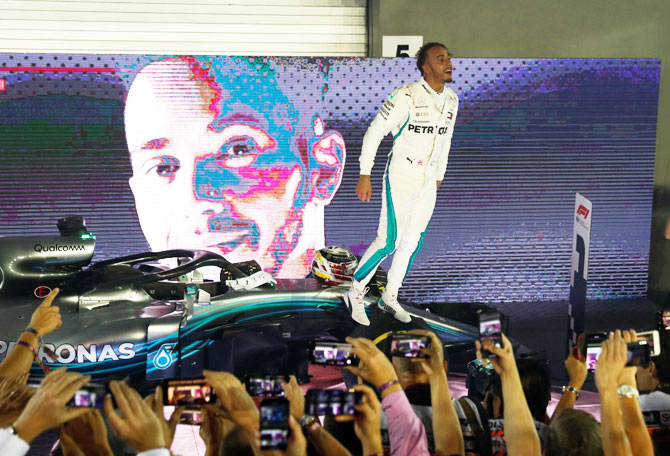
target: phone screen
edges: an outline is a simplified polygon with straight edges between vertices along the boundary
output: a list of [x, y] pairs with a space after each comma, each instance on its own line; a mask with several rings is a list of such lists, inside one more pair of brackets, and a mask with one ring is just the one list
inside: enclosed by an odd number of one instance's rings
[[[586, 349], [585, 353], [587, 370], [592, 372], [596, 370], [597, 360], [602, 351], [602, 342], [608, 338], [606, 334], [595, 333], [586, 335]], [[650, 350], [650, 345], [644, 340], [627, 344], [627, 366], [645, 366], [649, 364]]]
[[75, 407], [86, 407], [102, 409], [104, 405], [104, 399], [109, 393], [106, 385], [92, 383], [82, 387], [82, 388], [77, 391], [67, 405]]
[[650, 357], [650, 348], [649, 344], [643, 342], [637, 341], [639, 342], [632, 342], [627, 344], [627, 362], [626, 366], [640, 366], [645, 367], [649, 365]]
[[580, 351], [581, 355], [585, 357], [586, 361], [587, 370], [594, 371], [596, 367], [597, 360], [602, 350], [602, 342], [608, 338], [607, 334], [603, 332], [597, 332], [595, 333], [587, 333], [583, 338], [581, 342]]
[[596, 345], [590, 345], [592, 346], [587, 345], [586, 360], [587, 370], [591, 371], [595, 371], [597, 360], [600, 355], [602, 348], [600, 344]]
[[[480, 314], [479, 325], [480, 341], [483, 345], [485, 341], [490, 341], [497, 347], [502, 347], [502, 326], [499, 312], [491, 312], [493, 313]], [[487, 350], [482, 349], [482, 356], [487, 357], [496, 357]]]
[[345, 343], [321, 341], [314, 341], [310, 349], [310, 359], [313, 364], [328, 365], [337, 365], [341, 366], [353, 364], [355, 356], [350, 354], [352, 347], [350, 344]]
[[337, 390], [311, 389], [307, 391], [305, 399], [305, 410], [307, 414], [317, 416], [325, 416], [354, 415], [355, 411], [354, 406], [361, 403], [363, 395], [359, 392], [354, 392], [343, 390]]
[[245, 384], [247, 391], [251, 396], [264, 397], [284, 397], [284, 392], [282, 382], [282, 380], [287, 381], [287, 378], [283, 376], [257, 376], [259, 377], [250, 376], [245, 378]]
[[651, 331], [637, 333], [638, 340], [649, 345], [650, 356], [657, 356], [661, 354], [660, 337], [659, 333], [656, 329]]
[[185, 409], [182, 413], [179, 419], [180, 424], [196, 425], [201, 425], [202, 421], [202, 412], [198, 409]]
[[430, 338], [426, 336], [413, 335], [409, 334], [393, 334], [391, 340], [391, 346], [390, 351], [392, 356], [412, 358], [423, 357], [420, 351], [421, 349], [430, 347]]
[[176, 379], [168, 381], [163, 385], [164, 405], [200, 405], [212, 402], [216, 399], [211, 387], [207, 383], [205, 379]]
[[261, 449], [265, 450], [270, 449], [285, 449], [288, 443], [289, 423], [289, 402], [284, 398], [274, 398], [270, 399], [263, 399], [260, 408], [260, 431]]

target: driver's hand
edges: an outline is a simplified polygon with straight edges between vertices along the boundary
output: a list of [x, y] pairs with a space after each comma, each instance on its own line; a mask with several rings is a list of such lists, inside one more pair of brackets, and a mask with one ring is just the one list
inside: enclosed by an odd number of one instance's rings
[[369, 175], [360, 175], [356, 188], [357, 195], [361, 201], [368, 202], [370, 201], [372, 190], [371, 188], [370, 177]]

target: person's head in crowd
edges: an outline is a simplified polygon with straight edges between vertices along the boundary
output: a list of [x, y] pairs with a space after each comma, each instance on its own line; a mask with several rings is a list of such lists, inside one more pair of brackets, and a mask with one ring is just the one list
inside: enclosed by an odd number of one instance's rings
[[243, 428], [239, 426], [236, 426], [225, 435], [224, 439], [219, 451], [218, 456], [226, 456], [230, 455], [243, 456], [253, 456], [255, 453], [247, 435]]
[[503, 403], [502, 386], [500, 377], [497, 374], [492, 376], [488, 384], [483, 403], [484, 408], [489, 419], [497, 419], [503, 417]]
[[[551, 398], [550, 392], [551, 386], [550, 374], [542, 362], [530, 358], [517, 360], [517, 366], [525, 397], [532, 415], [535, 420], [541, 422], [545, 422], [546, 416], [546, 409]], [[484, 400], [484, 407], [489, 418], [494, 419], [503, 418], [504, 410], [504, 405], [502, 391], [502, 387], [500, 377], [496, 375], [491, 378]]]
[[361, 442], [356, 435], [354, 429], [354, 421], [338, 421], [332, 416], [325, 416], [323, 424], [325, 429], [339, 442], [353, 455], [362, 454], [362, 447]]
[[[222, 255], [232, 262], [255, 260], [267, 271], [279, 277], [304, 277], [308, 275], [315, 251], [324, 246], [324, 207], [330, 203], [341, 182], [345, 158], [344, 140], [338, 132], [327, 130], [319, 114], [319, 102], [298, 102], [298, 95], [281, 89], [273, 63], [263, 59], [202, 56], [168, 58], [149, 63], [134, 77], [125, 104], [125, 130], [133, 173], [130, 183], [142, 229], [153, 251], [182, 248], [208, 250]], [[319, 100], [326, 80], [322, 72], [315, 91]]]
[[655, 391], [660, 386], [660, 382], [657, 369], [655, 364], [652, 360], [647, 367], [638, 366], [636, 373], [636, 379], [638, 390], [642, 393], [647, 393]]
[[532, 415], [535, 420], [540, 422], [544, 422], [546, 418], [546, 410], [551, 398], [551, 381], [550, 374], [545, 363], [535, 359], [521, 359], [517, 361], [517, 365], [525, 397]]
[[600, 425], [590, 413], [581, 410], [573, 409], [564, 409], [557, 414], [552, 420], [547, 429], [546, 439], [544, 447], [546, 456], [603, 456], [603, 450]]

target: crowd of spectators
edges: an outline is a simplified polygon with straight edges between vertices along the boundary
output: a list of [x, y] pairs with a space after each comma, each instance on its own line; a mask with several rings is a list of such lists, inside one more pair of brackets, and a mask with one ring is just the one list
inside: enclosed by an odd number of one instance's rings
[[[361, 381], [353, 389], [363, 396], [354, 415], [325, 420], [306, 414], [304, 391], [293, 376], [283, 385], [290, 412], [288, 445], [285, 450], [260, 451], [260, 415], [257, 403], [232, 373], [205, 371], [203, 376], [218, 398], [217, 402], [201, 406], [202, 422], [199, 429], [209, 456], [271, 454], [302, 455], [367, 455], [501, 455], [653, 455], [655, 450], [643, 409], [667, 403], [669, 395], [663, 391], [657, 365], [645, 369], [626, 366], [626, 343], [637, 340], [635, 331], [615, 331], [603, 342], [594, 377], [600, 400], [600, 424], [590, 413], [573, 409], [587, 376], [586, 363], [575, 350], [564, 363], [570, 380], [551, 418], [546, 414], [550, 396], [550, 376], [545, 363], [531, 359], [516, 360], [511, 342], [503, 334], [501, 347], [475, 342], [478, 360], [494, 370], [482, 402], [452, 398], [447, 375], [448, 364], [441, 341], [430, 331], [412, 330], [417, 335], [430, 337], [432, 344], [421, 350], [423, 357], [411, 359], [390, 357], [369, 339], [347, 337], [360, 363], [344, 368]], [[51, 304], [58, 290], [53, 291], [35, 311], [28, 326], [13, 349], [0, 364], [0, 454], [8, 456], [29, 454], [32, 441], [50, 428], [59, 430], [59, 452], [65, 456], [127, 454], [112, 449], [108, 437], [108, 430], [142, 456], [168, 456], [182, 409], [177, 406], [169, 419], [165, 418], [161, 387], [143, 399], [137, 391], [123, 381], [112, 381], [102, 409], [68, 406], [75, 393], [91, 380], [89, 376], [61, 368], [50, 371], [36, 388], [27, 385], [28, 375], [41, 339], [61, 325], [59, 309]], [[639, 399], [637, 385], [647, 396]], [[495, 356], [483, 358], [484, 349]]]

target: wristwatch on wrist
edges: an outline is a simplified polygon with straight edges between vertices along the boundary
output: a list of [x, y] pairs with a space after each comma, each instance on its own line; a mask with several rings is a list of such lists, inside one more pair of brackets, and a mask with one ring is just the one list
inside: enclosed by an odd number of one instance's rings
[[564, 394], [567, 392], [573, 393], [574, 394], [576, 399], [578, 399], [580, 396], [580, 391], [575, 388], [569, 385], [567, 385], [562, 387], [562, 393]]
[[299, 419], [299, 423], [302, 429], [308, 434], [312, 432], [322, 425], [321, 424], [318, 417], [310, 415], [305, 415]]
[[618, 386], [617, 391], [619, 398], [639, 398], [639, 391], [633, 386], [626, 384], [625, 384]]

